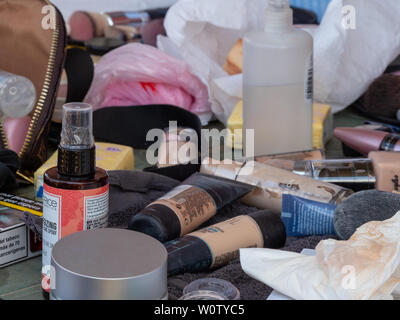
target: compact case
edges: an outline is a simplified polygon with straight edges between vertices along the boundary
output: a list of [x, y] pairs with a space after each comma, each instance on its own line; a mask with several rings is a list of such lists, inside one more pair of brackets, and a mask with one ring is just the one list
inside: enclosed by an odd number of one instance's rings
[[63, 68], [66, 44], [66, 33], [63, 18], [59, 11], [48, 0], [1, 0], [0, 5], [0, 38], [2, 42], [0, 52], [0, 69], [12, 73], [26, 77], [32, 81], [35, 87], [37, 95], [37, 101], [28, 118], [15, 119], [14, 130], [6, 130], [5, 122], [0, 124], [0, 148], [6, 148], [14, 150], [20, 156], [22, 169], [30, 174], [45, 161], [47, 156], [46, 144], [57, 91]]

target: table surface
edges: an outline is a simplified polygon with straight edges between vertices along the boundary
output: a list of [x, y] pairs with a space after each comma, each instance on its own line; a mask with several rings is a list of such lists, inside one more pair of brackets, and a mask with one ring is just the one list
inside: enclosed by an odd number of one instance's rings
[[[7, 300], [42, 300], [41, 279], [41, 256], [40, 256], [0, 269], [0, 298]], [[351, 110], [347, 109], [334, 115], [334, 127], [342, 126], [349, 127], [364, 124], [365, 118]], [[337, 158], [343, 156], [340, 142], [334, 138], [326, 144], [326, 156], [329, 158]], [[140, 170], [146, 166], [145, 159], [143, 150], [135, 150], [135, 169]], [[33, 194], [33, 187], [25, 187], [18, 190], [18, 195], [32, 198]], [[219, 128], [223, 128], [222, 124], [215, 122], [208, 127]]]

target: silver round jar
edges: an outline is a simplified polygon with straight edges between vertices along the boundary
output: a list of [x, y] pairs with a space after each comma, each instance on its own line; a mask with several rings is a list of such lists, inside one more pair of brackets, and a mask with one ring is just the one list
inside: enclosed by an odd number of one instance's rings
[[79, 232], [67, 236], [58, 241], [53, 248], [51, 260], [51, 288], [50, 299], [61, 300], [155, 300], [167, 299], [168, 295], [167, 286], [167, 251], [161, 243], [153, 238], [142, 233], [123, 229], [104, 228]]

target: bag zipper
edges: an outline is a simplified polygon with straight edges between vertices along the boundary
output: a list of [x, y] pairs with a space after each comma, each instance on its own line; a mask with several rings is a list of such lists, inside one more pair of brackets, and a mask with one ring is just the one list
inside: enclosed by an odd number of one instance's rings
[[59, 32], [57, 28], [54, 31], [53, 36], [50, 53], [44, 83], [42, 87], [42, 90], [40, 95], [31, 120], [25, 139], [24, 143], [19, 153], [19, 157], [22, 158], [28, 147], [32, 139], [33, 131], [35, 127], [41, 113], [49, 91], [55, 64], [55, 58], [59, 37]]
[[[53, 31], [53, 35], [51, 44], [49, 57], [46, 71], [45, 78], [39, 98], [35, 107], [25, 138], [24, 142], [21, 149], [18, 154], [19, 158], [22, 159], [32, 141], [33, 135], [35, 129], [50, 90], [52, 86], [53, 74], [55, 68], [57, 51], [60, 41], [60, 33], [64, 27], [62, 21], [62, 16], [60, 20], [60, 15], [61, 15], [58, 11], [48, 0], [44, 0], [45, 3], [54, 7], [55, 11], [56, 26]], [[4, 148], [9, 148], [8, 139], [4, 127], [2, 123], [0, 123], [0, 135], [2, 142]], [[32, 183], [32, 179], [26, 179], [28, 178], [19, 171], [18, 170], [17, 174]], [[39, 130], [35, 136], [40, 136], [44, 128], [44, 127]]]

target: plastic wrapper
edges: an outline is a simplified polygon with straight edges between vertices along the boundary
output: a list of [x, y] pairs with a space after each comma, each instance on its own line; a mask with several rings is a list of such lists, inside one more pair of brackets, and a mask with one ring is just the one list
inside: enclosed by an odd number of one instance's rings
[[206, 86], [195, 76], [191, 73], [187, 64], [153, 47], [136, 43], [132, 43], [118, 48], [105, 55], [95, 66], [95, 73], [92, 85], [85, 99], [86, 102], [92, 105], [94, 110], [109, 106], [125, 106], [155, 104], [169, 104], [181, 107], [205, 117], [211, 113]]
[[[351, 104], [364, 93], [373, 80], [382, 74], [386, 68], [400, 53], [400, 18], [400, 8], [398, 0], [331, 0], [319, 27], [312, 32], [314, 39], [314, 97], [317, 102], [331, 104], [334, 112], [338, 111]], [[241, 99], [241, 87], [238, 77], [232, 78], [222, 68], [229, 52], [237, 40], [250, 30], [262, 30], [265, 22], [265, 10], [268, 2], [264, 0], [181, 0], [171, 7], [165, 19], [165, 26], [168, 38], [159, 36], [158, 47], [165, 51], [188, 62], [194, 72], [208, 86], [213, 112], [222, 122], [226, 123], [237, 102]]]
[[395, 216], [382, 222], [378, 221], [369, 222], [358, 228], [351, 238], [346, 241], [339, 241], [331, 239], [321, 241], [316, 248], [316, 256], [306, 256], [298, 253], [267, 249], [240, 249], [240, 259], [243, 270], [252, 277], [264, 283], [283, 294], [294, 299], [352, 300], [391, 299], [399, 294], [400, 272], [400, 232], [400, 211]]

